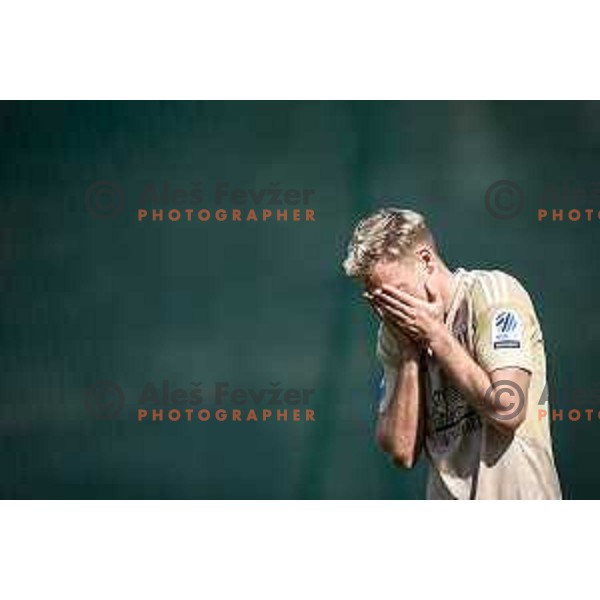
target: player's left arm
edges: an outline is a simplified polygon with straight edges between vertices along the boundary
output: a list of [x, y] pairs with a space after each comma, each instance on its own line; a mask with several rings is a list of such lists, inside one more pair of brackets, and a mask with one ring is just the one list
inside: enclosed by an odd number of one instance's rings
[[[491, 340], [495, 308], [491, 306], [482, 307], [481, 325], [477, 344], [480, 351], [482, 364], [478, 363], [451, 333], [443, 322], [440, 311], [441, 300], [428, 289], [428, 300], [424, 301], [391, 287], [384, 286], [378, 295], [380, 306], [399, 327], [430, 349], [445, 373], [482, 417], [503, 433], [514, 433], [526, 417], [527, 398], [531, 377], [529, 361], [522, 358], [527, 356], [522, 350], [517, 356], [517, 349], [506, 348], [503, 354], [497, 353], [501, 348], [488, 349], [487, 344]], [[501, 340], [493, 345], [505, 343]], [[507, 339], [506, 344], [512, 340]]]
[[499, 431], [509, 434], [515, 432], [525, 419], [527, 410], [527, 400], [532, 373], [522, 367], [505, 367], [487, 371], [475, 361], [459, 342], [453, 337], [445, 326], [431, 337], [429, 344], [442, 369], [459, 389], [464, 393], [467, 400], [479, 413]]

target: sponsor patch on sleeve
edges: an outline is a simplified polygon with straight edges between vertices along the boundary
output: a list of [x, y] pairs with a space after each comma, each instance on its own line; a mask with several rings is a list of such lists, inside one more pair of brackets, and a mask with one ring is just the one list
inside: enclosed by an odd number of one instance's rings
[[513, 310], [499, 310], [493, 315], [492, 330], [492, 345], [494, 349], [518, 349], [521, 347], [523, 331], [523, 327], [521, 318], [518, 313]]

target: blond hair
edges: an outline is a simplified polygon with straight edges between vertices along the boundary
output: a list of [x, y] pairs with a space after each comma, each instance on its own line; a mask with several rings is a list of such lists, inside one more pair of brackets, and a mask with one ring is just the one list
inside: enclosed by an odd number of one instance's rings
[[434, 240], [426, 225], [424, 217], [420, 214], [410, 210], [393, 207], [387, 207], [378, 210], [360, 221], [354, 231], [348, 247], [347, 257], [342, 264], [347, 276], [356, 278], [368, 276], [376, 262], [398, 260], [406, 256], [411, 249], [419, 242], [426, 242], [435, 250]]

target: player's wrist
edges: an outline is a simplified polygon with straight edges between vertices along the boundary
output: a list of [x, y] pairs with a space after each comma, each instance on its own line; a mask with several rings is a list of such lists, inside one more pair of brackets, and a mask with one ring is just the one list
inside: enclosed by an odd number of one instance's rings
[[407, 361], [418, 362], [420, 355], [421, 350], [419, 346], [415, 343], [413, 341], [409, 341], [401, 351], [401, 356], [403, 361]]
[[452, 348], [453, 338], [445, 323], [441, 322], [436, 322], [432, 327], [429, 333], [427, 341], [427, 345], [433, 355], [438, 358], [449, 354]]

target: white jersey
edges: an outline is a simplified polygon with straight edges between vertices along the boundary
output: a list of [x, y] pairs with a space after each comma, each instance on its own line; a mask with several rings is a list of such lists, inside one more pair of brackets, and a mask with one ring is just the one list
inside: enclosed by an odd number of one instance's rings
[[[425, 353], [421, 362], [423, 398], [425, 402], [425, 451], [431, 464], [426, 495], [431, 499], [561, 499], [561, 491], [553, 457], [548, 417], [549, 411], [546, 381], [546, 364], [542, 332], [529, 295], [516, 279], [500, 271], [468, 271], [458, 268], [453, 277], [453, 295], [446, 319], [446, 325], [479, 365], [488, 372], [505, 367], [519, 367], [531, 373], [531, 381], [525, 408], [527, 416], [512, 438], [498, 433], [493, 426], [483, 419], [446, 377], [435, 360]], [[384, 367], [385, 392], [379, 410], [384, 411], [392, 395], [402, 354], [397, 342], [386, 326], [381, 324], [378, 335], [377, 354]]]

